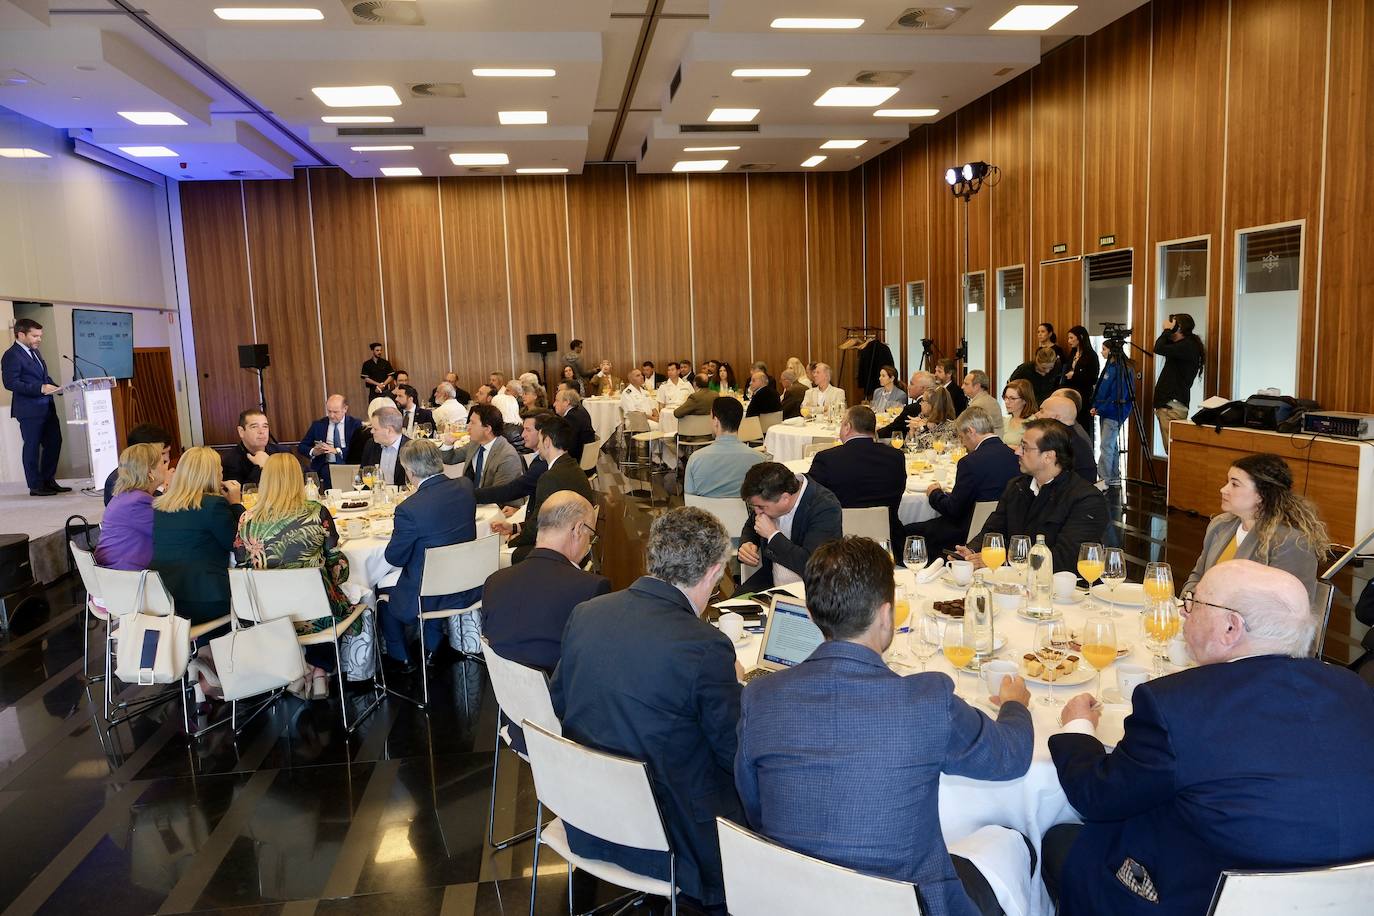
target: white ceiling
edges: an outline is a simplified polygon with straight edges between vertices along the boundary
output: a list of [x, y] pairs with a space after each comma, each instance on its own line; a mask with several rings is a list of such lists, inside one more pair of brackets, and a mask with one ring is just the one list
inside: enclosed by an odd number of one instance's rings
[[[1015, 5], [1011, 0], [955, 0], [966, 12], [942, 32], [889, 28], [911, 6], [887, 0], [391, 0], [398, 10], [419, 12], [424, 25], [360, 25], [349, 14], [356, 0], [0, 0], [0, 105], [123, 156], [118, 147], [161, 145], [177, 151], [177, 158], [135, 160], [178, 180], [221, 179], [240, 173], [289, 178], [292, 165], [334, 164], [359, 177], [379, 176], [383, 166], [416, 166], [426, 175], [469, 174], [447, 158], [454, 152], [505, 152], [511, 163], [495, 171], [557, 166], [579, 173], [585, 161], [633, 161], [642, 172], [668, 172], [679, 159], [726, 157], [729, 172], [751, 164], [789, 172], [818, 151], [829, 156], [816, 170], [847, 170], [900, 141], [916, 123], [937, 120], [1036, 65], [1043, 50], [1072, 36], [1095, 32], [1144, 0], [1080, 0], [1079, 8], [1046, 33], [990, 32], [987, 27]], [[861, 71], [891, 71], [896, 93], [883, 107], [940, 109], [941, 115], [913, 121], [875, 118], [870, 108], [823, 108], [811, 103], [829, 87], [854, 84]], [[394, 86], [403, 104], [390, 108], [329, 109], [312, 94], [312, 86], [384, 85]], [[315, 7], [324, 14], [320, 22], [230, 23], [213, 16], [220, 6]], [[682, 125], [704, 124], [713, 107], [757, 107], [756, 130], [700, 134], [680, 131]], [[859, 31], [773, 31], [769, 23], [778, 16], [864, 17]], [[377, 136], [348, 136], [319, 118], [339, 114], [392, 115], [394, 125], [371, 125]], [[485, 79], [472, 76], [474, 67], [556, 68], [553, 79]], [[137, 128], [117, 111], [171, 111], [188, 126]], [[733, 68], [762, 66], [811, 68], [805, 78], [736, 79]], [[500, 126], [497, 111], [547, 110], [547, 125]], [[418, 83], [458, 83], [462, 97], [418, 97], [410, 89]], [[859, 149], [820, 151], [820, 143], [835, 138], [868, 139]], [[684, 155], [684, 146], [740, 145], [739, 152]], [[412, 145], [413, 151], [355, 152], [362, 145]]]

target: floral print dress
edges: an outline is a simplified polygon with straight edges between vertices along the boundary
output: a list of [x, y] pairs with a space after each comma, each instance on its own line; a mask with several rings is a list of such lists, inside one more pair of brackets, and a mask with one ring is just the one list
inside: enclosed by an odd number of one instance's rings
[[[275, 519], [269, 522], [258, 521], [251, 510], [242, 515], [234, 547], [236, 565], [241, 568], [263, 569], [320, 568], [334, 619], [343, 619], [350, 613], [350, 603], [340, 586], [349, 576], [348, 559], [338, 548], [339, 538], [334, 521], [327, 509], [317, 502], [307, 501], [301, 513], [295, 517]], [[331, 618], [319, 618], [311, 621], [294, 621], [298, 635], [309, 635], [331, 628]], [[362, 628], [360, 618], [342, 635], [353, 635]]]

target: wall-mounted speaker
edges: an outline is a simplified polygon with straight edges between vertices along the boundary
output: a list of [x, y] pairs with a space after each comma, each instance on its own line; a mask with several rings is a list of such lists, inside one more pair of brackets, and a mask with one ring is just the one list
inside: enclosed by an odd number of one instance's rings
[[270, 360], [267, 343], [258, 344], [238, 345], [239, 367], [246, 369], [264, 369], [270, 367]]
[[542, 354], [557, 352], [558, 348], [557, 335], [551, 333], [527, 335], [527, 352], [531, 353]]

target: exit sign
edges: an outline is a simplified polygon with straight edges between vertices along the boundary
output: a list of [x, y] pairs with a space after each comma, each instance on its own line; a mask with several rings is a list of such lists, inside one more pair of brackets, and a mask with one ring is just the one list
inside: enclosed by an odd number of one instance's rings
[[1104, 235], [1099, 237], [1098, 242], [1100, 246], [1112, 246], [1115, 244], [1116, 240], [1114, 235]]
[[1052, 253], [1057, 254], [1063, 254], [1067, 252], [1067, 243], [1059, 243], [1052, 246]]

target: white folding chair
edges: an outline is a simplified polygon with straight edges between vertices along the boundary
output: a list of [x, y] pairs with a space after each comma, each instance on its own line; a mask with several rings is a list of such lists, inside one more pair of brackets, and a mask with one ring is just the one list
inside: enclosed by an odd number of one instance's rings
[[[607, 882], [631, 890], [630, 901], [648, 894], [669, 898], [671, 913], [676, 916], [675, 860], [644, 763], [587, 748], [527, 720], [522, 724], [537, 795], [536, 833], [531, 871], [530, 914], [535, 914], [539, 849], [547, 844], [568, 863], [570, 906], [573, 869], [580, 868]], [[669, 880], [663, 881], [605, 861], [583, 858], [570, 849], [564, 822], [605, 841], [667, 855]], [[542, 824], [545, 806], [559, 815], [546, 825]]]
[[[296, 637], [298, 644], [304, 646], [332, 643], [335, 653], [341, 715], [346, 732], [350, 732], [380, 704], [385, 681], [378, 681], [378, 670], [374, 669], [374, 694], [372, 702], [350, 724], [340, 648], [340, 638], [359, 618], [370, 611], [365, 604], [355, 605], [344, 619], [334, 618], [320, 570], [315, 568], [257, 570], [233, 569], [229, 570], [232, 612], [237, 622], [256, 623], [285, 617], [294, 621], [308, 621], [329, 617], [332, 621], [330, 629]], [[244, 720], [245, 725], [280, 694], [276, 691]], [[231, 704], [231, 720], [236, 734], [242, 728], [237, 721], [237, 700]]]
[[450, 479], [456, 479], [463, 476], [466, 466], [466, 462], [459, 462], [454, 464], [444, 464], [442, 468], [444, 475]]
[[579, 462], [581, 469], [585, 472], [589, 472], [589, 477], [595, 479], [597, 475], [598, 461], [602, 440], [598, 438], [592, 442], [586, 443], [583, 448]]
[[778, 411], [759, 415], [758, 416], [761, 426], [762, 434], [766, 436], [767, 432], [774, 426], [782, 422], [783, 416], [781, 411]]
[[[108, 645], [110, 637], [110, 622], [109, 615], [100, 603], [97, 568], [92, 552], [72, 542], [69, 545], [86, 594], [84, 613], [83, 640], [83, 676], [90, 684], [105, 679], [103, 674], [92, 676], [90, 672], [89, 651], [89, 633], [92, 616], [103, 620], [106, 632], [105, 641]], [[98, 614], [95, 610], [97, 604], [102, 608]]]
[[678, 418], [677, 438], [676, 442], [680, 465], [688, 460], [692, 451], [711, 444], [714, 440], [711, 423], [711, 417], [707, 415], [692, 415]]
[[803, 447], [803, 458], [812, 458], [816, 454], [827, 449], [835, 447], [838, 443], [831, 441], [815, 441]]
[[920, 916], [921, 910], [915, 886], [909, 883], [868, 875], [784, 848], [724, 818], [717, 817], [717, 824], [728, 911], [733, 916], [770, 916], [784, 912], [792, 916], [830, 916], [837, 913], [861, 913], [865, 916]]
[[355, 477], [360, 469], [360, 465], [354, 464], [331, 463], [327, 465], [329, 474], [330, 488], [336, 489], [347, 492], [352, 490]]
[[882, 506], [865, 508], [842, 508], [842, 533], [847, 536], [856, 536], [868, 538], [890, 549], [891, 531], [889, 510]]
[[761, 443], [764, 435], [760, 418], [756, 416], [743, 418], [737, 432], [737, 437], [739, 441], [746, 444]]
[[1261, 913], [1267, 916], [1278, 916], [1320, 913], [1324, 916], [1363, 916], [1369, 912], [1374, 895], [1374, 859], [1345, 865], [1281, 872], [1239, 871], [1222, 871], [1207, 916], [1250, 916]]
[[727, 531], [732, 546], [737, 550], [744, 525], [750, 513], [746, 504], [740, 497], [705, 497], [686, 494], [683, 501], [686, 506], [699, 508], [715, 517]]
[[1315, 629], [1310, 656], [1317, 658], [1321, 658], [1333, 603], [1335, 587], [1333, 583], [1324, 579], [1317, 579], [1312, 606]]
[[993, 512], [998, 504], [998, 500], [988, 500], [975, 503], [968, 533], [965, 541], [967, 545], [980, 533], [988, 518]]
[[[553, 708], [547, 679], [543, 672], [507, 659], [493, 649], [484, 636], [481, 641], [483, 655], [499, 710], [510, 723], [533, 721], [555, 735], [561, 735], [561, 727]], [[493, 770], [487, 829], [487, 844], [498, 850], [533, 837], [535, 832], [534, 827], [499, 842], [493, 838], [494, 809], [502, 744], [528, 763], [528, 755], [514, 748], [508, 727], [503, 729], [502, 718], [499, 714], [496, 718], [496, 737], [493, 755]]]

